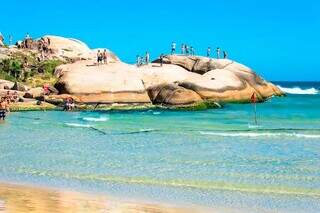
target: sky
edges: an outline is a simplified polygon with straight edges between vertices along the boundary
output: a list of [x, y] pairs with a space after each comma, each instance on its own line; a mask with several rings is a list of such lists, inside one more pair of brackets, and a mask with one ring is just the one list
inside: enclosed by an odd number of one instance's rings
[[320, 44], [320, 0], [314, 0], [220, 0], [183, 0], [179, 1], [169, 0], [154, 1], [141, 0], [131, 1], [119, 0], [115, 1], [93, 0], [89, 1], [81, 0], [36, 0], [30, 1], [12, 0], [0, 1], [0, 31], [8, 39], [8, 35], [13, 35], [14, 40], [22, 39], [27, 32], [35, 39], [44, 35], [56, 35], [80, 39], [93, 48], [103, 47], [109, 49], [119, 56], [121, 60], [133, 63], [137, 54], [143, 55], [148, 50], [152, 58], [156, 58], [162, 53], [169, 53], [173, 40], [180, 47], [182, 42], [194, 47], [197, 54], [205, 56], [207, 47], [215, 48], [219, 47], [227, 52], [231, 59], [249, 66], [268, 80], [309, 81], [320, 81], [320, 62], [319, 58]]

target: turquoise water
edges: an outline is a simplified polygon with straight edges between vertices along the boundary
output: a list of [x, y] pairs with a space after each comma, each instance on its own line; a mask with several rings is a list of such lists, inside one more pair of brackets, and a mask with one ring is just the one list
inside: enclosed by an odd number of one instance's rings
[[224, 108], [193, 112], [152, 110], [129, 112], [34, 112], [12, 113], [6, 122], [0, 125], [0, 181], [30, 184], [105, 194], [122, 198], [187, 205], [196, 205], [212, 207], [223, 207], [251, 212], [320, 212], [320, 96], [314, 87], [316, 92], [301, 88], [306, 94], [290, 94], [284, 98], [275, 98], [257, 106], [258, 118], [258, 127], [253, 122], [253, 108], [251, 104], [228, 105]]

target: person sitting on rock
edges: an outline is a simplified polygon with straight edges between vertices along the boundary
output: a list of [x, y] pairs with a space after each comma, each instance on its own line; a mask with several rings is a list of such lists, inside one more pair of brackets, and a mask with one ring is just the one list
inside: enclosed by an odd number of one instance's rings
[[105, 49], [102, 55], [103, 55], [103, 62], [104, 64], [108, 64], [108, 58], [106, 49]]
[[12, 96], [10, 93], [10, 91], [7, 91], [5, 98], [7, 100], [9, 100], [9, 102], [12, 102], [13, 97]]
[[19, 98], [18, 92], [16, 91], [15, 91], [12, 96], [12, 102], [18, 102]]
[[172, 42], [171, 49], [171, 55], [175, 54], [176, 50], [176, 43], [174, 42]]
[[45, 95], [49, 95], [50, 94], [49, 85], [48, 84], [44, 84], [43, 87], [44, 96]]

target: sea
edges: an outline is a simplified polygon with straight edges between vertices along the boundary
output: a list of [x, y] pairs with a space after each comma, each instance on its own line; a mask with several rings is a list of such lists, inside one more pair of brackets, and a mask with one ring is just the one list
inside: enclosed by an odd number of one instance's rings
[[271, 212], [320, 213], [320, 82], [273, 82], [287, 93], [287, 97], [274, 97], [264, 103], [256, 104], [256, 124], [253, 104], [226, 104], [223, 108], [198, 111], [164, 110], [158, 109], [134, 111], [84, 112], [65, 112], [59, 111], [37, 112], [15, 112], [10, 114], [5, 122], [0, 125], [0, 182], [6, 182], [77, 191], [110, 196], [123, 199], [187, 206], [200, 206], [221, 209], [230, 209], [225, 212], [237, 212], [260, 213]]

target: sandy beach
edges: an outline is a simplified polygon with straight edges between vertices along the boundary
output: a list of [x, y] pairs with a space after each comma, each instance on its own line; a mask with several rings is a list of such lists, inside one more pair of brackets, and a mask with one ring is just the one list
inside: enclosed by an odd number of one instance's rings
[[110, 198], [104, 196], [88, 194], [76, 192], [66, 191], [28, 186], [17, 185], [5, 183], [0, 183], [0, 212], [34, 212], [38, 213], [47, 212], [64, 212], [62, 213], [71, 212], [93, 212], [128, 213], [176, 213], [207, 212], [207, 211], [198, 209], [166, 206], [151, 204], [147, 204], [129, 201], [122, 201]]

